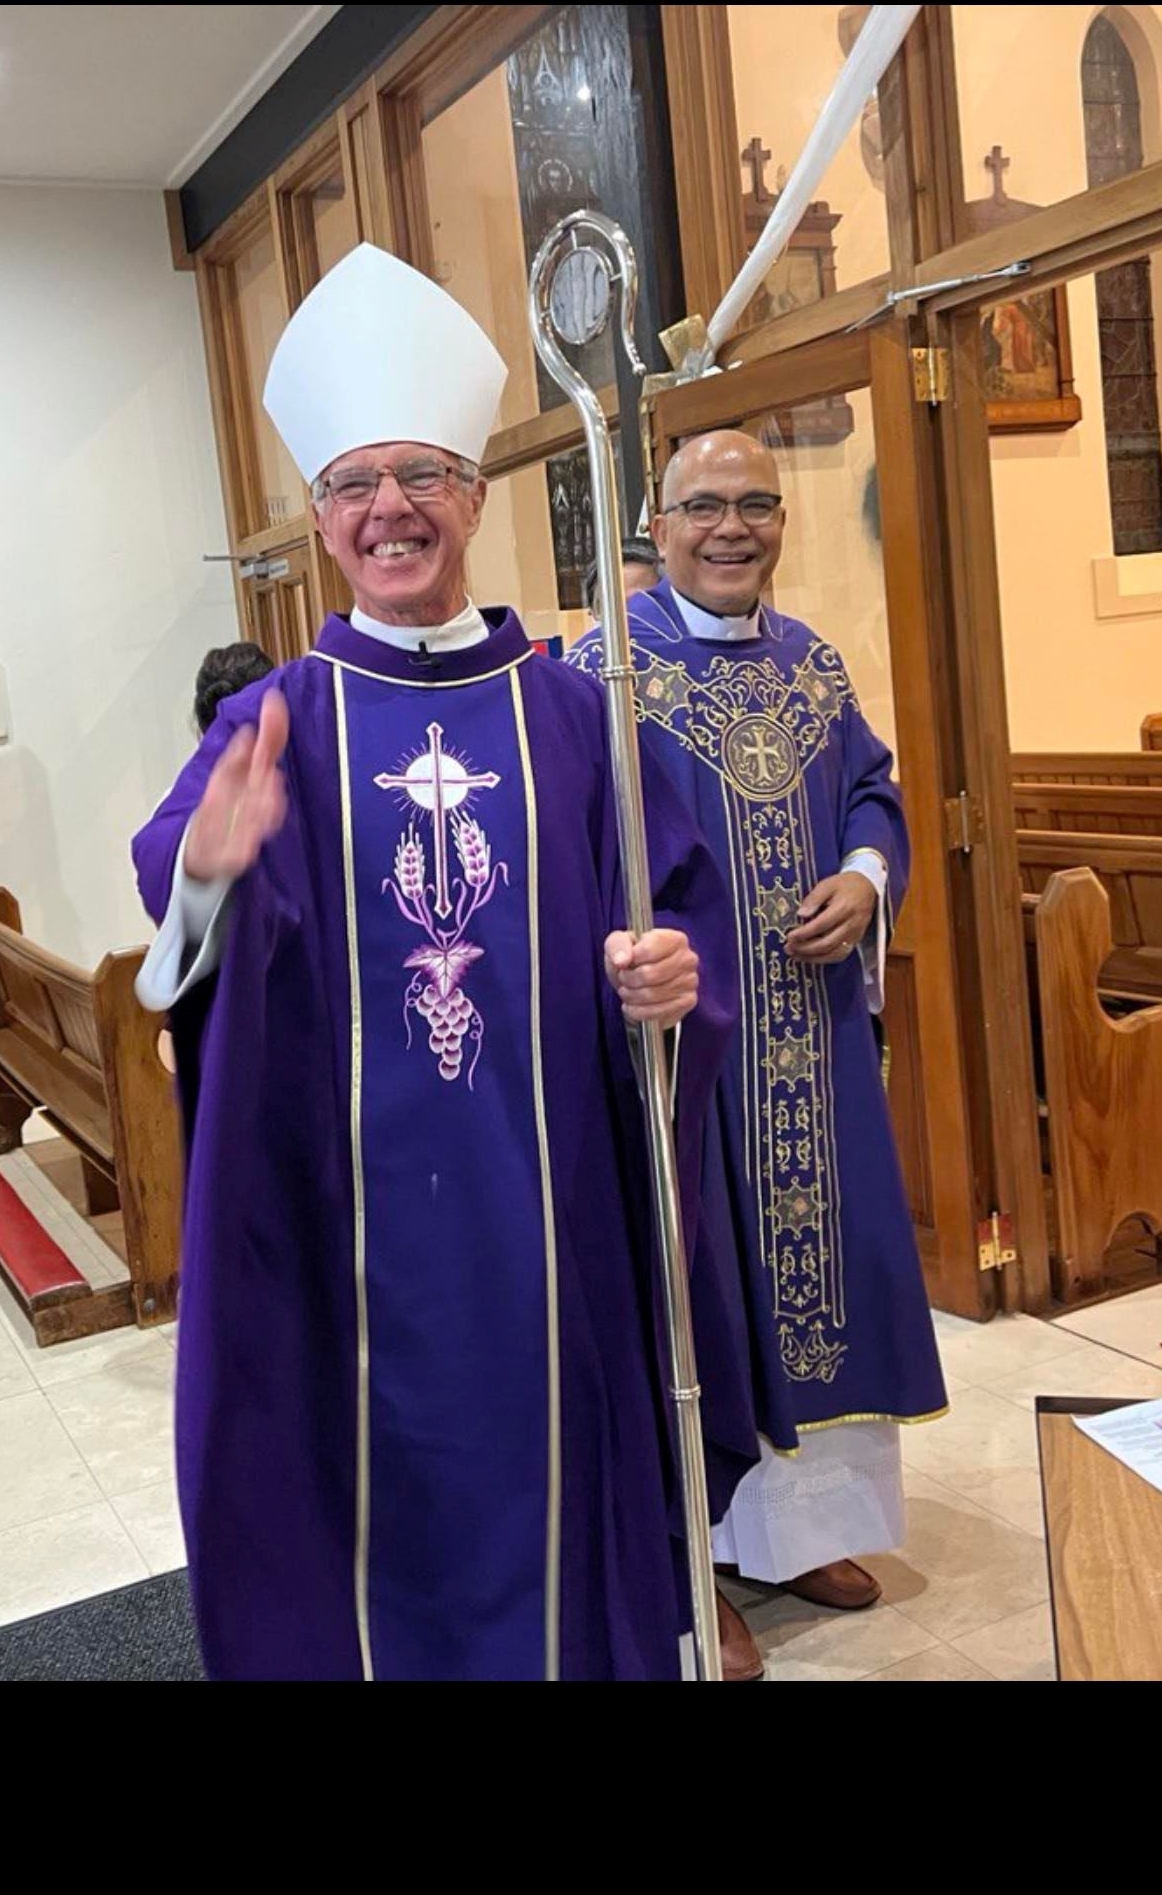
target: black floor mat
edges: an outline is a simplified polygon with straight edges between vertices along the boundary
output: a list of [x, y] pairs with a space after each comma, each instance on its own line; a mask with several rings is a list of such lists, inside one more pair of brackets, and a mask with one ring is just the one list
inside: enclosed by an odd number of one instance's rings
[[203, 1675], [191, 1607], [187, 1572], [183, 1569], [0, 1628], [0, 1682], [58, 1681], [201, 1681]]

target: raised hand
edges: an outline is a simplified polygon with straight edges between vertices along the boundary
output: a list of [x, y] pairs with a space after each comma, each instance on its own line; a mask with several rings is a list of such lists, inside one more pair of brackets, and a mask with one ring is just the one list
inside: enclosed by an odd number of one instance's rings
[[279, 764], [289, 738], [289, 712], [281, 692], [271, 689], [262, 700], [258, 729], [248, 726], [237, 732], [216, 765], [188, 832], [183, 869], [192, 880], [202, 882], [238, 879], [255, 863], [264, 844], [282, 828], [287, 806], [285, 782]]
[[839, 964], [862, 942], [876, 909], [877, 893], [869, 879], [854, 869], [822, 880], [802, 902], [799, 913], [800, 925], [787, 935], [786, 950], [795, 958], [817, 964]]
[[676, 1026], [697, 1004], [699, 961], [685, 934], [671, 929], [654, 929], [637, 940], [627, 932], [612, 933], [605, 942], [605, 968], [608, 979], [621, 1000], [624, 1017], [633, 1024], [656, 1021], [667, 1029]]

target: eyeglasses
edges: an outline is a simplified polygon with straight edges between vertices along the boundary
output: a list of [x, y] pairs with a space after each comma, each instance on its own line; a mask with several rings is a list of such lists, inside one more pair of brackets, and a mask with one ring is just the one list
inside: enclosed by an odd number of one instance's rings
[[312, 496], [319, 505], [327, 498], [342, 509], [368, 506], [376, 497], [383, 480], [392, 478], [408, 501], [429, 501], [443, 496], [454, 479], [467, 483], [475, 479], [475, 469], [469, 470], [467, 464], [453, 465], [440, 460], [426, 459], [408, 462], [399, 467], [378, 469], [366, 467], [351, 467], [317, 479], [312, 485]]
[[744, 496], [738, 501], [728, 501], [718, 496], [701, 494], [663, 509], [666, 514], [683, 513], [691, 525], [701, 529], [711, 529], [721, 524], [729, 512], [735, 511], [744, 525], [757, 527], [771, 524], [782, 504], [782, 496], [778, 493], [755, 492]]

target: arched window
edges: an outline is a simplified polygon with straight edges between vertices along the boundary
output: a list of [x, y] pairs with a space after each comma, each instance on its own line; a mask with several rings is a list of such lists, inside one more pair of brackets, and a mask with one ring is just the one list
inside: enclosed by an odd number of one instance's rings
[[[1160, 429], [1150, 260], [1143, 258], [1097, 273], [1096, 284], [1108, 472], [1115, 554], [1126, 555], [1162, 550], [1162, 435]], [[1112, 20], [1104, 12], [1095, 18], [1085, 39], [1082, 58], [1082, 86], [1088, 181], [1091, 188], [1140, 169], [1143, 163], [1140, 93], [1134, 59]]]

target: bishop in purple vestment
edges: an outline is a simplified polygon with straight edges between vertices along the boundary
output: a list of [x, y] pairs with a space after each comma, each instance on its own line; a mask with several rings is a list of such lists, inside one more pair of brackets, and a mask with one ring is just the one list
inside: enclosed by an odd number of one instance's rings
[[[700, 825], [733, 891], [743, 1008], [707, 1123], [699, 1256], [734, 1257], [746, 1291], [750, 1364], [763, 1443], [762, 1462], [742, 1485], [714, 1544], [721, 1563], [839, 1609], [874, 1604], [879, 1585], [849, 1556], [886, 1550], [904, 1535], [898, 1425], [942, 1413], [946, 1399], [913, 1231], [890, 1124], [871, 1018], [881, 1005], [885, 946], [908, 883], [908, 840], [890, 753], [865, 722], [839, 653], [808, 627], [758, 604], [781, 551], [784, 517], [774, 457], [746, 434], [719, 431], [688, 443], [669, 465], [656, 532], [668, 577], [629, 602], [644, 753], [663, 767]], [[747, 1635], [726, 1613], [725, 1657], [745, 1676]], [[596, 674], [600, 647], [590, 638], [569, 654], [575, 667]]]
[[[626, 1021], [681, 1022], [676, 1131], [692, 1240], [704, 1112], [738, 1006], [724, 885], [679, 798], [649, 770], [650, 847], [659, 925], [636, 945], [623, 929], [604, 701], [597, 684], [534, 654], [513, 611], [477, 611], [465, 594], [465, 552], [485, 499], [478, 463], [504, 372], [482, 332], [435, 285], [364, 245], [303, 304], [275, 353], [265, 399], [312, 489], [321, 532], [355, 592], [356, 610], [328, 620], [313, 652], [224, 704], [200, 750], [134, 844], [142, 894], [161, 930], [142, 975], [142, 999], [172, 1011], [189, 1151], [178, 1372], [178, 1472], [197, 1618], [209, 1675], [221, 1679], [662, 1679], [676, 1677], [684, 1606], [674, 1528], [679, 1521], [651, 1257], [644, 1143]], [[709, 1473], [718, 1514], [756, 1454], [746, 1389], [719, 1371], [706, 1387]], [[706, 1332], [729, 1320], [729, 1292], [708, 1267], [691, 1286]]]

